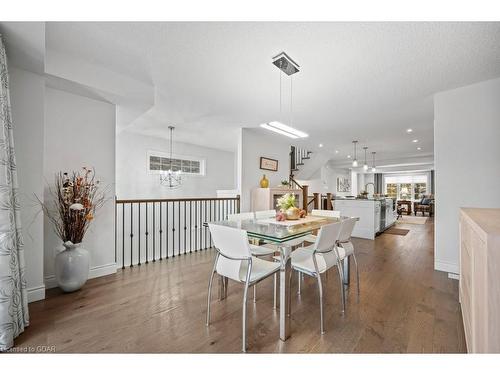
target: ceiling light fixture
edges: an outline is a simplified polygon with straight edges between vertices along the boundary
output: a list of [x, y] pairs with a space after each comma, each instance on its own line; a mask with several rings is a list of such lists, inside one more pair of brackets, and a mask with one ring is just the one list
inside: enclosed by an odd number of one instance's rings
[[354, 159], [352, 163], [353, 168], [354, 167], [357, 167], [358, 165], [357, 159], [357, 155], [356, 148], [358, 141], [356, 140], [357, 141], [352, 141], [352, 142], [354, 146]]
[[368, 171], [367, 156], [367, 151], [368, 147], [364, 146], [366, 147], [363, 147], [364, 151], [364, 157], [365, 155], [363, 169], [365, 172]]
[[308, 134], [286, 125], [278, 121], [272, 121], [266, 124], [261, 124], [261, 127], [274, 131], [280, 134], [288, 136], [292, 138], [304, 138], [308, 137]]
[[371, 171], [374, 173], [376, 172], [375, 161], [375, 156], [376, 152], [372, 152], [372, 167]]
[[168, 161], [169, 169], [166, 171], [160, 171], [160, 184], [169, 188], [170, 189], [174, 189], [179, 187], [182, 183], [181, 171], [179, 169], [174, 172], [172, 168], [173, 150], [173, 132], [175, 128], [174, 126], [169, 126], [168, 128], [170, 132], [170, 146], [169, 163]]
[[323, 144], [321, 143], [317, 146], [320, 148], [324, 147], [323, 146]]
[[408, 133], [412, 133], [413, 131], [413, 129], [409, 128], [405, 131]]
[[413, 143], [417, 143], [418, 141], [418, 139], [416, 139], [412, 140]]
[[421, 147], [417, 147], [417, 150], [421, 151], [419, 150], [423, 149]]
[[339, 150], [335, 150], [335, 154], [338, 154], [339, 152]]
[[351, 157], [351, 155], [347, 155], [347, 158], [350, 159]]
[[[282, 72], [286, 73], [290, 78], [290, 125], [292, 125], [293, 113], [293, 93], [292, 78], [291, 76], [299, 71], [299, 65], [292, 60], [286, 53], [283, 52], [273, 57], [272, 63], [280, 69], [280, 78], [279, 89], [280, 93], [279, 98], [280, 102], [279, 106], [280, 110], [280, 120], [282, 116]], [[294, 139], [299, 138], [304, 138], [308, 137], [308, 134], [285, 124], [279, 121], [272, 121], [261, 125], [259, 125], [263, 128]]]

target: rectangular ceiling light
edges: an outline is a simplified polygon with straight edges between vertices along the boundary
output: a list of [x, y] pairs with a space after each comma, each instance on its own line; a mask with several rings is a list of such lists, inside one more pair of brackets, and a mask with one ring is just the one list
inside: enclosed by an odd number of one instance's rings
[[262, 124], [261, 127], [262, 127], [280, 134], [285, 135], [291, 138], [303, 138], [308, 137], [308, 134], [286, 125], [280, 122], [276, 121], [272, 121], [266, 124]]

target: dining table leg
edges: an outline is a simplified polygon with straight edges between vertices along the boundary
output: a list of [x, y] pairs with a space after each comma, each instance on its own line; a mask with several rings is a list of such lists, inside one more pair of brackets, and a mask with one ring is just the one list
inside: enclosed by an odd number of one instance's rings
[[291, 293], [290, 287], [291, 273], [292, 272], [291, 265], [291, 246], [282, 246], [280, 249], [280, 258], [281, 262], [280, 271], [280, 307], [279, 311], [280, 319], [280, 339], [283, 341], [287, 340], [290, 336], [290, 299], [288, 294]]
[[350, 257], [348, 256], [346, 256], [343, 261], [343, 282], [345, 286], [348, 286], [350, 283], [350, 260], [349, 262]]

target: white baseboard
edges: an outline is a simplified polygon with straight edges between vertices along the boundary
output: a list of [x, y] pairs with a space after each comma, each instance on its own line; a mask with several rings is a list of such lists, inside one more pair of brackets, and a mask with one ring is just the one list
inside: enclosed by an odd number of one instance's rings
[[458, 264], [442, 261], [435, 260], [434, 263], [434, 269], [438, 271], [442, 271], [448, 273], [459, 274], [459, 266]]
[[454, 273], [448, 273], [448, 278], [452, 279], [459, 280], [459, 276], [461, 275]]
[[[91, 279], [111, 274], [116, 273], [117, 267], [116, 263], [111, 263], [109, 264], [92, 267], [89, 272], [89, 279]], [[55, 276], [56, 275], [53, 275], [45, 277], [45, 285], [46, 289], [50, 289], [58, 286], [56, 281]]]
[[29, 303], [45, 299], [45, 291], [46, 287], [43, 283], [42, 285], [36, 287], [30, 288], [27, 289], [27, 293], [28, 303]]

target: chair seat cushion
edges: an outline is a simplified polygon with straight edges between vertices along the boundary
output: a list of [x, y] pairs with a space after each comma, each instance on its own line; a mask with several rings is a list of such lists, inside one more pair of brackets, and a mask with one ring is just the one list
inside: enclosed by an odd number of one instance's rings
[[275, 249], [269, 248], [262, 246], [261, 246], [250, 244], [250, 250], [252, 255], [255, 256], [263, 256], [272, 255], [275, 253]]
[[[252, 268], [250, 276], [250, 283], [261, 280], [272, 274], [277, 271], [280, 267], [279, 263], [274, 262], [261, 259], [260, 258], [252, 257]], [[240, 268], [240, 281], [245, 283], [248, 266], [248, 262], [243, 261]]]
[[[308, 247], [304, 248], [300, 248], [295, 251], [291, 253], [292, 268], [299, 271], [303, 271], [309, 273], [316, 273], [313, 258], [313, 251], [312, 247]], [[319, 273], [323, 273], [330, 268], [337, 265], [337, 256], [335, 251], [331, 251], [324, 253], [316, 253], [315, 255]], [[345, 250], [342, 248], [338, 248], [340, 259], [343, 259], [345, 256]]]

